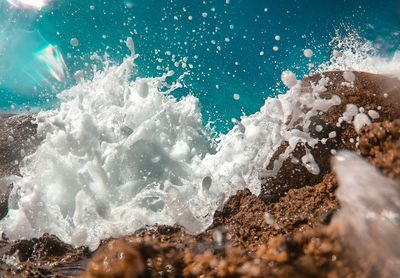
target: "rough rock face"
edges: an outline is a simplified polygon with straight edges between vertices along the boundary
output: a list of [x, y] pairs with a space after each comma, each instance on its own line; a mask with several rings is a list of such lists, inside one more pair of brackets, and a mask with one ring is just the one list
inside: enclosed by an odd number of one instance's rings
[[19, 169], [18, 164], [26, 154], [30, 152], [37, 143], [36, 132], [36, 125], [32, 123], [33, 117], [29, 115], [23, 115], [19, 116], [11, 115], [0, 115], [0, 178], [9, 175], [19, 175]]
[[361, 137], [360, 144], [360, 148], [361, 154], [369, 159], [372, 164], [382, 171], [383, 174], [393, 179], [398, 180], [400, 179], [400, 159], [399, 155], [400, 151], [400, 118], [392, 122], [388, 121], [374, 124], [366, 128], [364, 136]]
[[41, 238], [29, 240], [21, 240], [11, 243], [4, 239], [0, 241], [0, 253], [2, 257], [0, 261], [0, 277], [42, 277], [46, 275], [55, 275], [66, 276], [75, 275], [84, 270], [89, 254], [86, 248], [83, 247], [75, 249], [61, 241], [53, 235], [44, 234]]
[[[375, 274], [367, 271], [352, 259], [352, 248], [328, 228], [331, 218], [340, 207], [335, 195], [337, 180], [330, 170], [331, 149], [349, 149], [358, 151], [386, 175], [395, 179], [400, 179], [400, 82], [386, 77], [364, 73], [357, 73], [354, 87], [342, 86], [342, 72], [325, 73], [333, 81], [325, 94], [326, 98], [336, 93], [342, 100], [341, 105], [334, 107], [314, 120], [313, 125], [323, 125], [323, 130], [313, 135], [325, 138], [333, 130], [337, 136], [325, 144], [319, 144], [313, 153], [321, 169], [321, 174], [317, 176], [311, 174], [302, 166], [287, 160], [276, 178], [266, 180], [263, 194], [260, 198], [245, 190], [240, 191], [229, 199], [222, 210], [216, 213], [213, 225], [204, 233], [195, 236], [187, 234], [181, 227], [154, 226], [142, 229], [129, 236], [105, 241], [94, 254], [89, 254], [86, 248], [75, 249], [61, 242], [53, 236], [45, 235], [39, 239], [10, 242], [4, 239], [0, 243], [0, 275], [11, 276], [39, 277], [49, 275], [61, 277], [79, 275], [83, 277], [156, 277], [207, 277], [364, 277]], [[337, 122], [349, 102], [367, 110], [378, 110], [380, 117], [358, 135], [351, 124], [345, 123], [338, 127]], [[18, 154], [17, 148], [4, 141], [0, 142], [0, 169], [15, 169], [6, 173], [18, 173], [16, 164], [11, 168], [9, 156]], [[304, 91], [311, 81], [315, 82], [321, 77], [316, 76], [303, 80]], [[299, 146], [293, 156], [300, 157], [304, 152], [304, 147]], [[26, 137], [20, 135], [21, 141], [12, 141], [23, 143]]]
[[[311, 125], [312, 136], [320, 139], [328, 137], [329, 133], [335, 132], [337, 136], [329, 140], [325, 144], [319, 143], [311, 152], [319, 166], [321, 171], [320, 175], [314, 175], [308, 172], [302, 164], [295, 164], [289, 159], [285, 161], [281, 169], [275, 177], [264, 180], [263, 191], [261, 196], [264, 200], [269, 201], [275, 200], [284, 194], [291, 188], [299, 188], [305, 185], [310, 185], [319, 183], [326, 173], [330, 171], [329, 161], [331, 156], [331, 150], [339, 150], [343, 149], [352, 150], [356, 149], [358, 135], [352, 124], [344, 122], [338, 127], [338, 119], [346, 110], [346, 104], [354, 104], [364, 109], [366, 114], [371, 110], [376, 110], [379, 114], [379, 118], [374, 121], [379, 122], [386, 120], [392, 120], [400, 117], [400, 81], [396, 79], [373, 74], [359, 72], [355, 73], [356, 79], [353, 86], [343, 86], [344, 79], [342, 72], [328, 72], [323, 75], [331, 80], [331, 84], [327, 87], [327, 91], [320, 94], [321, 98], [329, 98], [333, 95], [338, 95], [341, 99], [341, 104], [330, 108], [327, 112], [320, 115], [313, 120]], [[310, 91], [311, 83], [317, 84], [321, 76], [317, 75], [302, 80], [302, 89], [306, 92]], [[299, 144], [292, 156], [298, 159], [301, 158], [305, 153], [304, 147]], [[271, 162], [269, 167], [272, 167], [273, 162], [285, 151], [287, 145], [283, 145], [275, 154]], [[314, 129], [318, 125], [322, 126], [322, 131], [318, 132]]]

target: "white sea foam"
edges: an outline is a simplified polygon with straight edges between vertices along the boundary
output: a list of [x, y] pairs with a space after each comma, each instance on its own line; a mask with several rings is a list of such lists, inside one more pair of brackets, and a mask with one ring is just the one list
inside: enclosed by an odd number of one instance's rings
[[[236, 121], [236, 125], [227, 135], [220, 135], [217, 147], [213, 147], [207, 129], [203, 126], [197, 98], [189, 95], [179, 100], [168, 94], [180, 86], [181, 76], [171, 86], [165, 81], [172, 78], [172, 71], [159, 78], [140, 78], [130, 81], [135, 59], [133, 41], [128, 40], [127, 44], [132, 53], [120, 66], [106, 66], [103, 71], [95, 72], [93, 80], [83, 80], [76, 86], [58, 95], [62, 101], [58, 109], [40, 112], [37, 117], [38, 131], [45, 139], [34, 154], [26, 158], [21, 168], [22, 178], [14, 178], [14, 187], [9, 199], [10, 209], [7, 217], [0, 222], [0, 230], [12, 239], [37, 237], [46, 232], [57, 235], [61, 240], [77, 246], [83, 244], [96, 248], [101, 239], [128, 234], [145, 225], [164, 224], [169, 225], [180, 224], [193, 234], [203, 231], [212, 223], [214, 213], [232, 195], [239, 189], [248, 188], [256, 195], [261, 191], [260, 177], [275, 175], [298, 143], [302, 143], [312, 148], [319, 141], [308, 134], [311, 118], [342, 102], [337, 95], [327, 100], [319, 97], [329, 83], [329, 79], [323, 78], [308, 91], [301, 91], [301, 82], [290, 77], [289, 92], [272, 99], [267, 100], [259, 112]], [[306, 149], [306, 154], [301, 160], [306, 168], [313, 174], [319, 174], [319, 168], [310, 152]], [[283, 141], [288, 142], [288, 148], [275, 163], [272, 170], [265, 170], [272, 156]]]
[[355, 32], [349, 31], [345, 36], [341, 35], [340, 31], [337, 31], [336, 37], [330, 43], [333, 49], [332, 56], [330, 60], [320, 65], [316, 72], [319, 73], [336, 70], [345, 71], [360, 71], [386, 75], [391, 77], [400, 78], [400, 52], [398, 49], [393, 55], [387, 56], [381, 56], [376, 50], [371, 42], [362, 38]]
[[[307, 122], [311, 116], [341, 102], [337, 97], [323, 103], [318, 100], [318, 92], [324, 90], [325, 79], [308, 95], [302, 93], [300, 84], [295, 85], [288, 93], [275, 99], [268, 100], [258, 113], [242, 119], [233, 130], [219, 138], [220, 142], [216, 149], [212, 148], [206, 130], [203, 125], [197, 99], [190, 95], [178, 100], [168, 94], [175, 88], [180, 87], [179, 80], [171, 86], [166, 85], [166, 79], [172, 72], [160, 78], [137, 79], [133, 82], [129, 81], [131, 70], [135, 56], [126, 59], [122, 65], [107, 67], [104, 71], [95, 73], [93, 80], [83, 81], [78, 85], [60, 94], [62, 101], [60, 109], [41, 112], [37, 116], [38, 132], [46, 138], [34, 154], [26, 159], [21, 170], [23, 178], [16, 180], [10, 199], [10, 210], [8, 216], [0, 223], [0, 227], [11, 239], [37, 237], [46, 232], [57, 235], [64, 241], [75, 245], [86, 244], [95, 249], [100, 239], [126, 234], [146, 225], [159, 224], [181, 224], [191, 233], [201, 232], [211, 224], [214, 212], [230, 196], [238, 190], [246, 187], [258, 195], [261, 189], [259, 175], [273, 175], [279, 168], [279, 164], [270, 172], [264, 171], [272, 155], [284, 140], [290, 142], [290, 151], [299, 142], [313, 141], [307, 133], [294, 128], [295, 119]], [[309, 154], [302, 160], [312, 173], [318, 173], [318, 166]], [[300, 105], [309, 105], [307, 112], [301, 112]]]

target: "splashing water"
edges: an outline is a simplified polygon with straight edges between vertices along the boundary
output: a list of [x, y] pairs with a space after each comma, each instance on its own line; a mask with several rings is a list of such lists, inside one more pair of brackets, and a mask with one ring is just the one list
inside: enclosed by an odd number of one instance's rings
[[356, 155], [349, 152], [339, 152], [333, 160], [333, 167], [338, 178], [339, 187], [336, 193], [340, 201], [342, 207], [333, 220], [331, 226], [339, 230], [346, 240], [355, 247], [361, 262], [367, 262], [372, 263], [378, 268], [379, 272], [382, 277], [399, 277], [400, 273], [400, 252], [397, 245], [400, 240], [399, 230], [400, 228], [400, 203], [399, 184], [383, 176], [371, 165]]
[[331, 41], [330, 45], [333, 47], [332, 56], [330, 60], [320, 65], [315, 72], [320, 73], [337, 70], [344, 71], [362, 71], [390, 76], [400, 79], [400, 51], [397, 50], [393, 55], [385, 57], [380, 56], [370, 41], [362, 38], [354, 31], [350, 31], [344, 36], [338, 31], [336, 31], [336, 37]]
[[[59, 94], [61, 104], [58, 109], [40, 112], [37, 117], [38, 133], [45, 139], [34, 154], [26, 158], [21, 168], [22, 178], [13, 177], [14, 187], [9, 199], [10, 209], [7, 217], [0, 222], [0, 230], [12, 239], [37, 237], [46, 232], [57, 235], [61, 240], [76, 246], [84, 244], [96, 249], [101, 239], [128, 234], [145, 225], [164, 224], [169, 225], [178, 224], [183, 226], [191, 233], [201, 233], [212, 223], [214, 212], [223, 205], [225, 201], [239, 189], [248, 188], [256, 195], [261, 191], [260, 177], [275, 175], [286, 158], [299, 142], [312, 147], [319, 141], [309, 136], [307, 128], [312, 117], [340, 103], [340, 97], [334, 96], [330, 99], [319, 99], [319, 93], [325, 91], [330, 80], [323, 78], [308, 91], [304, 93], [294, 74], [286, 73], [285, 78], [290, 76], [290, 91], [273, 99], [267, 100], [259, 112], [236, 121], [236, 126], [225, 135], [220, 135], [214, 143], [210, 132], [203, 124], [198, 99], [191, 95], [176, 100], [170, 93], [181, 86], [182, 76], [171, 84], [172, 71], [158, 78], [138, 78], [130, 80], [136, 56], [133, 41], [129, 38], [126, 44], [133, 54], [120, 65], [115, 65], [105, 62], [104, 71], [95, 71], [93, 80], [83, 80], [76, 86]], [[272, 171], [265, 170], [273, 154], [284, 140], [290, 144]], [[308, 149], [301, 161], [312, 174], [319, 174], [319, 169]], [[325, 69], [344, 67], [340, 61], [334, 59], [320, 67]], [[340, 57], [353, 59], [350, 65], [354, 67], [363, 62], [344, 52]], [[302, 126], [302, 131], [296, 128], [298, 123]], [[305, 111], [299, 107], [308, 107]]]
[[[34, 155], [28, 158], [21, 170], [23, 178], [15, 180], [14, 190], [10, 199], [10, 211], [8, 216], [1, 224], [1, 229], [13, 239], [38, 236], [45, 232], [55, 234], [65, 241], [75, 245], [88, 244], [95, 249], [100, 239], [125, 234], [145, 225], [181, 223], [191, 233], [201, 232], [211, 224], [214, 212], [231, 194], [247, 185], [257, 194], [260, 190], [256, 168], [265, 164], [265, 158], [282, 142], [278, 135], [284, 115], [277, 100], [269, 103], [258, 113], [241, 121], [242, 129], [235, 128], [227, 135], [220, 138], [221, 142], [216, 151], [211, 147], [207, 130], [203, 127], [197, 99], [189, 95], [178, 101], [168, 93], [180, 86], [179, 80], [170, 87], [165, 82], [171, 72], [159, 78], [136, 79], [133, 83], [129, 79], [134, 58], [129, 56], [121, 66], [107, 66], [103, 72], [96, 72], [92, 81], [84, 81], [77, 86], [60, 94], [62, 101], [61, 107], [55, 110], [38, 113], [38, 133], [46, 137]], [[268, 136], [276, 133], [275, 137]]]

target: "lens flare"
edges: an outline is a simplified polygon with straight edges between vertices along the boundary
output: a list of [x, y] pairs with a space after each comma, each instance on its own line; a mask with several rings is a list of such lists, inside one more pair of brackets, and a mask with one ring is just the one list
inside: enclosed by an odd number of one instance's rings
[[16, 8], [23, 9], [40, 10], [44, 7], [48, 5], [51, 1], [52, 0], [8, 0], [8, 3], [12, 6]]
[[50, 44], [44, 48], [38, 51], [35, 55], [38, 61], [42, 62], [44, 66], [44, 73], [43, 80], [49, 75], [59, 82], [65, 81], [65, 72], [66, 66], [63, 58], [57, 47]]
[[67, 68], [60, 50], [54, 45], [50, 44], [39, 32], [14, 29], [0, 34], [0, 89], [4, 89], [12, 91], [16, 94], [21, 95], [31, 95], [34, 91], [42, 92], [47, 91], [55, 86], [62, 85], [67, 79]]

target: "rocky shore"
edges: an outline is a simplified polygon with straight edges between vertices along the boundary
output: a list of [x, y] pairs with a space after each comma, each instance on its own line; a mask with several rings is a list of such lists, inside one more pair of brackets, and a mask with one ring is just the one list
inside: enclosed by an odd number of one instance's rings
[[[344, 149], [353, 151], [361, 155], [385, 175], [398, 183], [400, 176], [400, 82], [396, 79], [365, 73], [357, 73], [353, 87], [346, 85], [342, 72], [330, 72], [323, 75], [331, 79], [326, 91], [320, 94], [322, 98], [329, 98], [333, 95], [339, 95], [342, 103], [313, 118], [310, 129], [313, 137], [322, 138], [333, 137], [325, 143], [318, 143], [311, 152], [320, 168], [320, 175], [313, 175], [298, 161], [305, 153], [305, 147], [299, 144], [291, 157], [283, 162], [283, 166], [275, 177], [263, 179], [263, 190], [260, 196], [253, 195], [247, 190], [240, 191], [229, 199], [222, 210], [217, 212], [211, 227], [199, 235], [189, 235], [180, 227], [157, 226], [144, 228], [129, 236], [104, 241], [96, 252], [92, 253], [86, 247], [74, 248], [61, 242], [54, 235], [45, 235], [38, 239], [11, 242], [4, 236], [0, 243], [0, 276], [11, 277], [68, 277], [72, 276], [93, 277], [333, 277], [392, 277], [392, 271], [380, 266], [366, 254], [362, 257], [355, 255], [357, 247], [331, 223], [341, 205], [335, 193], [339, 185], [330, 164], [331, 157], [336, 151]], [[36, 126], [32, 123], [33, 115], [13, 116], [4, 114], [0, 118], [0, 178], [19, 174], [19, 167], [23, 157], [31, 152], [40, 141], [36, 134]], [[380, 117], [374, 117], [372, 124], [357, 132], [353, 124], [340, 120], [348, 104], [354, 104], [366, 111], [375, 111]], [[1, 219], [7, 214], [7, 204], [10, 185], [3, 181], [1, 185], [0, 210]], [[320, 78], [320, 74], [303, 80], [304, 91]], [[270, 169], [286, 148], [285, 144], [275, 153]]]

